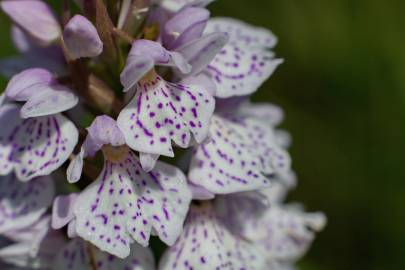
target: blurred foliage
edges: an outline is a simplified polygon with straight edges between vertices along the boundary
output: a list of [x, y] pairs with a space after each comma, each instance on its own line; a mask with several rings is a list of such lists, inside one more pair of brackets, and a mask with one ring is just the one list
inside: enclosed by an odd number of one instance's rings
[[[230, 16], [271, 29], [279, 38], [280, 42], [276, 49], [278, 55], [287, 60], [255, 96], [256, 100], [271, 101], [282, 106], [287, 114], [284, 127], [292, 133], [294, 140], [291, 152], [299, 179], [299, 187], [289, 196], [292, 201], [302, 201], [310, 211], [321, 210], [327, 214], [329, 222], [325, 231], [320, 234], [309, 253], [301, 263], [303, 270], [376, 270], [405, 269], [405, 180], [403, 151], [405, 147], [405, 18], [403, 14], [405, 7], [404, 0], [277, 0], [219, 0], [211, 5], [214, 15]], [[8, 30], [9, 22], [0, 15], [0, 57], [14, 53], [10, 43]], [[0, 79], [0, 87], [4, 89], [5, 81]]]

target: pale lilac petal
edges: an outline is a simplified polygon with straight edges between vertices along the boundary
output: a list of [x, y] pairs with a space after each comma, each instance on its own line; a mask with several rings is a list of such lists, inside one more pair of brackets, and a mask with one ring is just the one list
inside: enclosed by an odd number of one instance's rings
[[129, 56], [125, 67], [123, 71], [120, 76], [121, 83], [124, 87], [123, 91], [126, 92], [136, 87], [138, 81], [150, 71], [154, 66], [154, 62], [152, 58], [147, 56]]
[[164, 254], [159, 264], [159, 270], [168, 270], [191, 269], [202, 270], [225, 269], [238, 269], [259, 270], [266, 269], [264, 256], [254, 246], [230, 233], [222, 222], [217, 218], [215, 213], [209, 205], [204, 205], [199, 207], [195, 206], [191, 208], [188, 218], [186, 222], [184, 232], [174, 246], [171, 246]]
[[189, 7], [182, 10], [174, 16], [165, 24], [164, 29], [162, 36], [163, 40], [163, 44], [167, 49], [171, 50], [175, 49], [188, 42], [201, 37], [207, 22], [210, 16], [210, 12], [206, 8], [201, 8]]
[[52, 115], [69, 110], [77, 105], [79, 100], [77, 96], [68, 88], [61, 85], [53, 85], [49, 87], [43, 87], [41, 92], [32, 96], [22, 107], [20, 112], [22, 118], [38, 117], [43, 116]]
[[[186, 78], [181, 81], [181, 84], [188, 85], [197, 85], [205, 89], [207, 92], [213, 96], [215, 95], [216, 91], [216, 85], [210, 77], [203, 73], [200, 73], [200, 74], [193, 76], [186, 77]], [[219, 105], [216, 105], [216, 109], [218, 106]]]
[[125, 144], [125, 140], [124, 136], [118, 127], [115, 120], [110, 117], [106, 115], [102, 115], [97, 117], [92, 123], [90, 127], [87, 128], [89, 138], [94, 141], [95, 144], [101, 146], [105, 145], [120, 146]]
[[133, 149], [140, 152], [146, 153], [163, 155], [173, 157], [172, 139], [176, 145], [185, 148], [189, 146], [191, 133], [197, 142], [202, 142], [207, 136], [210, 119], [214, 109], [214, 98], [203, 89], [197, 86], [190, 86], [179, 84], [166, 83], [161, 77], [155, 74], [149, 81], [141, 81], [138, 85], [138, 90], [135, 96], [132, 100], [121, 112], [117, 120], [118, 125], [125, 137], [128, 145]]
[[5, 91], [7, 96], [11, 99], [18, 101], [26, 101], [33, 96], [41, 93], [46, 90], [46, 86], [47, 86], [54, 82], [53, 74], [47, 70], [40, 68], [32, 68], [24, 71], [13, 76], [9, 82]]
[[192, 160], [189, 174], [189, 178], [192, 183], [199, 185], [216, 194], [223, 194], [253, 190], [265, 187], [270, 185], [269, 175], [277, 173], [283, 174], [290, 172], [290, 159], [287, 153], [276, 144], [273, 131], [267, 125], [253, 119], [249, 119], [242, 121], [233, 120], [214, 115], [211, 122], [210, 133], [210, 139], [196, 147], [195, 153]]
[[48, 176], [37, 178], [27, 183], [20, 182], [13, 174], [8, 174], [10, 175], [0, 177], [0, 234], [10, 230], [17, 230], [31, 225], [41, 217], [52, 203], [54, 192], [54, 184], [52, 179]]
[[269, 50], [275, 45], [277, 40], [271, 32], [265, 29], [251, 26], [237, 20], [226, 18], [216, 18], [209, 21], [206, 28], [206, 33], [224, 32], [228, 33], [230, 38], [228, 43], [209, 65], [207, 70], [218, 85], [217, 97], [224, 98], [235, 96], [247, 95], [256, 91], [270, 76], [274, 71], [278, 65], [282, 63], [282, 59], [274, 59], [274, 53]]
[[95, 57], [101, 54], [103, 50], [103, 44], [98, 34], [96, 29], [90, 21], [84, 17], [80, 15], [75, 15], [67, 24], [64, 30], [63, 37], [66, 47], [67, 51], [69, 55], [72, 59], [76, 59], [84, 57]]
[[227, 34], [222, 32], [217, 32], [208, 34], [198, 39], [192, 41], [176, 49], [188, 62], [192, 67], [192, 69], [189, 75], [194, 75], [199, 73], [205, 69], [212, 61], [215, 57], [227, 43], [229, 38]]
[[25, 30], [33, 37], [41, 41], [42, 42], [49, 43], [57, 39], [61, 34], [60, 26], [51, 9], [43, 1], [37, 0], [18, 0], [20, 1], [7, 0], [0, 3], [1, 8], [17, 25]]
[[53, 201], [52, 216], [52, 228], [55, 229], [60, 229], [65, 226], [73, 219], [74, 219], [73, 208], [78, 195], [77, 193], [71, 193], [73, 194], [65, 195], [61, 195], [55, 198], [54, 203]]
[[[74, 239], [61, 249], [55, 261], [53, 269], [64, 270], [91, 270], [92, 268], [91, 258], [93, 255], [98, 270], [155, 270], [154, 264], [154, 260], [152, 252], [150, 249], [142, 247], [136, 244], [131, 246], [131, 253], [127, 258], [123, 260], [101, 251], [96, 248], [89, 249], [88, 243], [80, 239]], [[90, 250], [94, 253], [91, 255], [89, 254]]]
[[19, 106], [10, 105], [3, 108], [7, 113], [5, 114], [0, 113], [0, 123], [7, 123], [10, 119], [15, 118], [11, 126], [8, 122], [9, 127], [0, 131], [0, 174], [4, 175], [13, 168], [19, 180], [23, 181], [27, 181], [35, 177], [49, 174], [60, 167], [69, 157], [78, 141], [78, 132], [74, 124], [61, 114], [43, 117], [26, 119], [24, 120], [18, 117]]
[[168, 63], [170, 57], [169, 55], [169, 51], [164, 48], [160, 43], [153, 41], [144, 39], [140, 39], [133, 42], [131, 49], [129, 53], [129, 57], [134, 56], [140, 57], [145, 56], [147, 56], [153, 59], [154, 63], [165, 64], [163, 63]]
[[214, 1], [215, 0], [162, 0], [161, 3], [162, 7], [168, 11], [173, 13], [179, 11], [183, 8], [188, 7], [204, 7]]
[[79, 235], [102, 250], [123, 258], [127, 257], [130, 253], [130, 244], [135, 241], [147, 247], [152, 228], [156, 231], [162, 241], [169, 245], [173, 244], [182, 231], [182, 226], [191, 198], [191, 193], [188, 188], [185, 177], [181, 171], [172, 166], [157, 161], [155, 169], [149, 173], [144, 172], [137, 157], [127, 148], [127, 153], [120, 160], [110, 161], [107, 155], [103, 170], [97, 179], [78, 196], [74, 211], [76, 218], [76, 230]]

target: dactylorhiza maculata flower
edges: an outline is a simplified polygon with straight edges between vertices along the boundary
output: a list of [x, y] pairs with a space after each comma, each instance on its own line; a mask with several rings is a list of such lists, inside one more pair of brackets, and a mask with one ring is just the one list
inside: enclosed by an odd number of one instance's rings
[[283, 119], [283, 111], [272, 103], [251, 103], [250, 98], [271, 75], [282, 61], [272, 52], [278, 40], [270, 31], [230, 18], [212, 18], [207, 8], [211, 0], [120, 0], [106, 6], [103, 0], [79, 0], [65, 3], [60, 11], [54, 11], [42, 0], [2, 0], [0, 8], [12, 23], [12, 39], [20, 55], [0, 60], [0, 73], [10, 79], [0, 98], [0, 269], [88, 270], [268, 270], [293, 269], [313, 241], [316, 233], [324, 228], [326, 219], [322, 213], [305, 213], [300, 205], [284, 203], [288, 190], [297, 184], [288, 150], [291, 140], [288, 133], [278, 128]]

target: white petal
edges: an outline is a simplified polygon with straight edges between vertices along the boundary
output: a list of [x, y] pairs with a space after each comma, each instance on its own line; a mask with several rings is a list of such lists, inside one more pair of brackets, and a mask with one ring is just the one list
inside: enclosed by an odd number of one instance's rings
[[78, 97], [74, 94], [68, 88], [61, 86], [54, 87], [50, 87], [46, 90], [43, 90], [40, 94], [35, 95], [26, 102], [21, 109], [21, 117], [24, 118], [36, 117], [56, 114], [57, 113], [63, 112], [72, 108], [78, 104]]
[[[141, 247], [135, 243], [131, 248], [131, 254], [124, 260], [115, 257], [101, 251], [94, 247], [90, 247], [82, 239], [74, 239], [64, 247], [59, 253], [54, 264], [54, 269], [61, 270], [89, 270], [93, 269], [91, 261], [91, 256], [94, 258], [98, 270], [154, 270], [154, 260], [153, 255], [150, 249]], [[93, 252], [92, 256], [89, 252]]]
[[252, 119], [248, 119], [241, 121], [238, 119], [233, 120], [224, 118], [219, 116], [214, 116], [211, 122], [210, 133], [210, 139], [196, 147], [195, 153], [192, 160], [189, 174], [189, 178], [192, 183], [201, 186], [214, 193], [219, 194], [223, 194], [253, 190], [271, 185], [267, 176], [271, 174], [289, 172], [290, 170], [290, 159], [287, 153], [278, 147], [275, 142], [272, 130], [266, 125]]
[[[13, 166], [17, 176], [22, 181], [27, 181], [35, 177], [49, 174], [60, 167], [69, 157], [78, 141], [78, 132], [74, 124], [61, 114], [15, 121], [11, 126], [13, 131], [0, 136], [0, 172], [3, 173], [7, 172], [9, 166]], [[9, 120], [1, 116], [0, 122]], [[15, 108], [8, 112], [15, 114]], [[7, 155], [2, 153], [10, 153]]]
[[173, 157], [172, 140], [179, 146], [183, 148], [189, 147], [191, 132], [197, 142], [201, 142], [207, 137], [209, 124], [214, 108], [215, 99], [203, 89], [198, 86], [190, 86], [165, 82], [162, 78], [156, 75], [152, 81], [142, 83], [138, 83], [138, 90], [135, 96], [132, 100], [123, 110], [120, 114], [117, 120], [118, 125], [125, 137], [127, 144], [133, 149], [145, 153], [162, 155]]
[[77, 223], [76, 228], [78, 234], [83, 238], [103, 250], [122, 258], [127, 257], [130, 253], [130, 245], [134, 240], [147, 247], [152, 227], [155, 229], [161, 240], [169, 245], [173, 244], [181, 232], [184, 219], [186, 215], [191, 198], [191, 193], [188, 189], [185, 177], [181, 171], [172, 166], [158, 162], [154, 170], [149, 173], [143, 172], [139, 161], [129, 149], [128, 156], [119, 162], [106, 161], [103, 170], [97, 180], [81, 193], [76, 202], [74, 211]]
[[276, 43], [276, 39], [272, 33], [265, 29], [251, 26], [237, 20], [226, 18], [214, 18], [209, 21], [206, 29], [206, 33], [221, 32], [225, 32], [229, 34], [230, 39], [228, 43], [209, 65], [207, 70], [217, 84], [218, 87], [217, 96], [223, 98], [234, 96], [248, 95], [254, 92], [260, 87], [263, 82], [267, 80], [274, 71], [278, 65], [283, 62], [279, 59], [274, 59], [274, 54], [270, 50]]
[[177, 270], [194, 269], [203, 270], [226, 269], [238, 269], [259, 270], [266, 269], [264, 257], [255, 247], [231, 234], [224, 225], [215, 215], [211, 208], [206, 206], [198, 207], [194, 206], [191, 210], [185, 226], [184, 232], [175, 245], [169, 248], [164, 254], [159, 265], [159, 270]]
[[12, 230], [17, 230], [31, 225], [41, 217], [52, 203], [54, 192], [54, 184], [52, 179], [48, 176], [35, 179], [27, 183], [22, 183], [15, 178], [14, 173], [7, 176], [0, 177], [0, 234]]

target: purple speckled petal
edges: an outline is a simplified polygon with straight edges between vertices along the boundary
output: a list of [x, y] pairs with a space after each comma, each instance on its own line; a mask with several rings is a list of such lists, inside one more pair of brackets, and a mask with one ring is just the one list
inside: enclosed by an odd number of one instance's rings
[[258, 270], [266, 269], [264, 257], [255, 247], [234, 235], [230, 233], [222, 222], [217, 217], [211, 206], [205, 205], [200, 207], [194, 206], [192, 207], [186, 222], [184, 232], [174, 246], [170, 247], [164, 254], [159, 265], [159, 270], [183, 270], [194, 269], [202, 270], [225, 269], [235, 269]]
[[0, 177], [0, 234], [10, 230], [17, 230], [31, 225], [41, 217], [52, 203], [54, 192], [54, 185], [53, 181], [49, 176], [37, 178], [27, 183], [23, 183], [17, 180], [13, 173], [8, 175]]
[[33, 94], [28, 100], [22, 107], [20, 113], [22, 118], [26, 118], [37, 117], [43, 116], [52, 115], [69, 110], [77, 105], [79, 100], [77, 96], [68, 88], [64, 86], [60, 85], [54, 85], [50, 86], [45, 86], [41, 88], [41, 92]]
[[228, 43], [209, 65], [207, 70], [218, 85], [217, 97], [224, 98], [234, 96], [238, 96], [250, 94], [256, 91], [270, 76], [274, 71], [278, 65], [282, 63], [282, 59], [274, 59], [274, 53], [269, 50], [276, 44], [276, 39], [272, 33], [266, 29], [254, 27], [233, 19], [225, 18], [216, 18], [210, 20], [207, 25], [205, 33], [225, 32], [228, 33], [230, 38]]
[[121, 147], [111, 151], [118, 151], [121, 156], [120, 160], [115, 153], [112, 161], [105, 155], [106, 160], [102, 171], [97, 180], [81, 193], [76, 202], [74, 211], [76, 218], [76, 230], [79, 235], [102, 250], [123, 258], [127, 257], [130, 253], [130, 245], [134, 240], [144, 246], [148, 245], [152, 227], [156, 231], [162, 241], [169, 245], [174, 243], [182, 231], [182, 225], [188, 210], [191, 199], [191, 193], [188, 188], [185, 177], [181, 171], [171, 165], [167, 165], [158, 161], [154, 170], [148, 173], [142, 170], [139, 160], [130, 149]]
[[203, 32], [207, 22], [210, 16], [210, 12], [204, 8], [193, 7], [189, 7], [182, 10], [174, 16], [165, 24], [163, 33], [162, 34], [163, 44], [168, 50], [173, 50], [186, 43], [195, 39], [200, 38]]
[[207, 67], [221, 50], [227, 43], [229, 38], [227, 34], [222, 32], [216, 32], [214, 33], [208, 34], [200, 38], [187, 43], [180, 47], [176, 49], [188, 62], [192, 67], [191, 71], [188, 75], [194, 75], [199, 73], [207, 68]]
[[74, 124], [61, 114], [37, 118], [23, 119], [19, 118], [19, 107], [11, 104], [5, 104], [0, 110], [0, 125], [8, 127], [0, 130], [0, 175], [8, 174], [13, 168], [19, 180], [23, 181], [27, 181], [35, 177], [49, 174], [61, 166], [69, 157], [78, 141], [78, 132]]
[[[101, 251], [93, 247], [92, 250], [95, 262], [98, 270], [154, 270], [154, 258], [150, 249], [142, 247], [136, 244], [131, 246], [131, 252], [129, 256], [123, 260]], [[80, 239], [74, 239], [65, 246], [60, 251], [55, 261], [53, 269], [62, 270], [91, 270], [92, 268], [90, 252], [87, 243]]]
[[245, 219], [243, 236], [252, 242], [266, 254], [269, 261], [279, 260], [282, 261], [294, 261], [300, 258], [307, 250], [314, 239], [315, 233], [322, 230], [326, 223], [326, 218], [324, 214], [320, 213], [305, 213], [292, 207], [273, 205], [262, 215], [255, 219]]
[[51, 10], [45, 2], [38, 0], [20, 0], [18, 1], [9, 0], [5, 1], [1, 1], [0, 6], [3, 11], [20, 27], [26, 31], [34, 38], [45, 43], [49, 43], [57, 39], [61, 34], [61, 29], [58, 21]]
[[32, 68], [23, 71], [13, 76], [9, 82], [5, 91], [7, 96], [11, 99], [18, 101], [26, 101], [33, 96], [41, 93], [46, 90], [47, 86], [54, 82], [53, 76], [54, 75], [47, 70], [40, 68]]
[[273, 131], [270, 127], [260, 122], [253, 119], [246, 119], [242, 121], [239, 119], [229, 119], [216, 115], [212, 118], [210, 130], [210, 139], [196, 147], [191, 163], [189, 178], [192, 183], [199, 185], [216, 194], [224, 194], [258, 189], [270, 185], [270, 180], [268, 176], [275, 173], [286, 173], [290, 171], [290, 159], [287, 153], [275, 143]]
[[74, 219], [73, 208], [78, 195], [77, 193], [72, 193], [68, 195], [61, 195], [55, 198], [54, 203], [53, 201], [52, 216], [52, 228], [55, 229], [60, 229], [65, 226], [71, 221]]
[[76, 59], [84, 57], [95, 57], [101, 54], [103, 50], [103, 44], [98, 34], [96, 29], [90, 21], [86, 18], [80, 15], [75, 15], [67, 24], [64, 30], [63, 37], [66, 47], [67, 51], [69, 55], [72, 59]]
[[204, 7], [214, 1], [215, 0], [161, 0], [161, 4], [163, 8], [170, 12], [177, 12], [184, 8], [189, 7]]
[[125, 137], [128, 145], [133, 149], [139, 152], [163, 155], [173, 157], [172, 140], [179, 146], [185, 148], [189, 146], [190, 139], [192, 134], [197, 142], [201, 142], [207, 137], [209, 124], [214, 108], [215, 99], [203, 89], [198, 86], [190, 86], [165, 82], [161, 77], [156, 74], [152, 74], [149, 81], [142, 81], [138, 83], [138, 90], [135, 96], [132, 100], [122, 111], [117, 120], [118, 125]]

